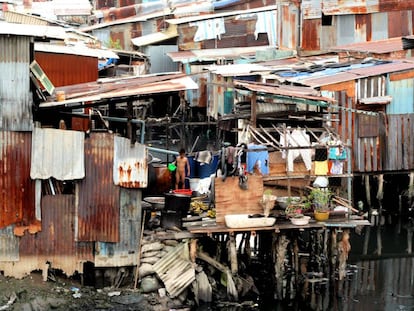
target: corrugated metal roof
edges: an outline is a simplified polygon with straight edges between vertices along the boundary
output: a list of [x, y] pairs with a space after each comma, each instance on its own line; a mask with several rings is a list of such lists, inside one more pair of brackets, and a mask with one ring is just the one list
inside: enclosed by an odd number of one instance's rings
[[0, 131], [0, 183], [1, 187], [0, 196], [0, 228], [20, 222], [28, 224], [34, 215], [35, 207], [35, 182], [30, 179], [31, 147], [31, 140], [32, 142], [31, 132]]
[[381, 54], [394, 52], [403, 50], [402, 37], [395, 37], [397, 38], [392, 38], [384, 40], [378, 40], [366, 42], [355, 43], [346, 45], [338, 46], [331, 48], [332, 51], [347, 51], [367, 53]]
[[5, 21], [11, 23], [29, 24], [32, 25], [48, 25], [51, 23], [46, 19], [42, 18], [38, 16], [28, 15], [30, 14], [25, 14], [13, 11], [4, 11], [3, 14]]
[[84, 141], [85, 135], [83, 132], [48, 128], [34, 128], [32, 139], [32, 156], [30, 176], [33, 179], [46, 179], [53, 177], [59, 180], [73, 180], [85, 178], [84, 150]]
[[188, 242], [180, 244], [170, 251], [152, 266], [154, 270], [165, 285], [167, 291], [172, 298], [176, 297], [190, 285], [195, 279], [195, 270], [190, 260], [189, 259]]
[[352, 1], [330, 0], [322, 0], [322, 10], [325, 15], [348, 14], [361, 14], [374, 13], [380, 11], [380, 4], [381, 0], [364, 0]]
[[268, 46], [237, 47], [232, 48], [212, 49], [207, 49], [186, 51], [172, 52], [166, 54], [175, 62], [189, 63], [193, 62], [204, 61], [215, 61], [219, 59], [235, 59], [244, 57], [255, 56], [257, 51], [263, 51], [275, 48]]
[[237, 76], [252, 75], [255, 73], [257, 74], [261, 72], [268, 72], [272, 70], [270, 67], [259, 65], [261, 64], [231, 64], [229, 65], [213, 65], [206, 67], [209, 71], [215, 74], [227, 77], [230, 76]]
[[163, 32], [159, 32], [131, 39], [132, 43], [136, 46], [144, 46], [149, 45], [167, 40], [178, 36], [177, 28], [176, 25], [170, 25], [170, 26], [167, 30]]
[[111, 50], [94, 48], [90, 48], [86, 46], [82, 43], [74, 45], [61, 45], [36, 42], [35, 45], [35, 51], [50, 53], [65, 54], [95, 57], [100, 59], [105, 58], [110, 58], [119, 59], [119, 56]]
[[113, 170], [114, 184], [117, 185], [128, 188], [146, 188], [148, 183], [147, 151], [145, 145], [136, 143], [132, 146], [130, 139], [116, 136], [114, 138], [114, 161]]
[[172, 19], [167, 19], [166, 21], [171, 24], [175, 24], [177, 25], [181, 24], [194, 22], [199, 21], [216, 18], [231, 16], [247, 14], [250, 14], [260, 12], [275, 10], [277, 10], [277, 5], [272, 5], [268, 6], [263, 6], [258, 8], [245, 10], [238, 10], [212, 14], [202, 14], [194, 16], [185, 17]]
[[56, 92], [60, 90], [65, 92], [67, 100], [64, 101], [48, 102], [40, 104], [40, 108], [44, 108], [62, 106], [69, 106], [76, 103], [91, 102], [97, 102], [109, 99], [152, 94], [174, 92], [183, 90], [198, 89], [198, 85], [189, 77], [181, 73], [168, 73], [148, 76], [139, 76], [124, 78], [111, 79], [101, 80], [95, 83], [90, 83], [74, 85], [60, 88], [56, 88]]
[[65, 29], [62, 27], [53, 26], [35, 25], [31, 25], [29, 26], [25, 24], [21, 24], [2, 22], [0, 20], [0, 35], [9, 35], [28, 36], [59, 39], [63, 40], [67, 38], [68, 36]]
[[114, 185], [113, 180], [114, 137], [114, 134], [106, 133], [93, 133], [93, 131], [85, 141], [85, 178], [80, 181], [79, 188], [78, 227], [77, 240], [82, 241], [120, 242], [119, 232], [120, 214], [119, 199], [120, 187]]
[[271, 94], [284, 96], [301, 98], [306, 99], [317, 101], [334, 102], [335, 100], [331, 98], [324, 97], [316, 95], [314, 89], [310, 88], [290, 86], [276, 85], [249, 82], [239, 81], [235, 80], [234, 83], [235, 87], [242, 87], [255, 92]]
[[414, 63], [399, 61], [394, 61], [378, 64], [368, 64], [365, 66], [356, 66], [360, 68], [351, 67], [346, 70], [342, 69], [338, 69], [338, 71], [332, 70], [320, 71], [314, 74], [304, 74], [299, 77], [285, 79], [288, 81], [294, 82], [313, 87], [317, 87], [339, 83], [363, 78], [372, 76], [385, 74], [399, 71], [414, 70]]

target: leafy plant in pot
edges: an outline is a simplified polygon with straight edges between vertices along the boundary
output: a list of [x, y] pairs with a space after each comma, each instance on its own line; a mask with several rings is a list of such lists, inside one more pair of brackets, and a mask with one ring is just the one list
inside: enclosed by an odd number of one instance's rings
[[324, 221], [328, 219], [329, 218], [330, 206], [332, 198], [332, 193], [329, 188], [312, 188], [308, 197], [308, 199], [312, 204], [314, 211], [314, 216], [317, 221]]

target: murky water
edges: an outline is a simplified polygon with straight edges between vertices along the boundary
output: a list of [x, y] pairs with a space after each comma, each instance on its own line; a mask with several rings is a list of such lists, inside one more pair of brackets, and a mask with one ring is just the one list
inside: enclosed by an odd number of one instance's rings
[[325, 279], [324, 281], [306, 282], [299, 287], [295, 294], [295, 298], [283, 301], [273, 299], [272, 288], [266, 294], [266, 285], [261, 287], [263, 297], [255, 302], [256, 306], [247, 305], [223, 306], [202, 308], [206, 310], [270, 310], [330, 310], [353, 311], [375, 311], [414, 310], [414, 257], [411, 252], [414, 226], [414, 221], [408, 217], [385, 216], [385, 217], [371, 219], [375, 225], [365, 228], [358, 233], [352, 232], [350, 241], [352, 247], [349, 257], [346, 278], [340, 282], [336, 279]]

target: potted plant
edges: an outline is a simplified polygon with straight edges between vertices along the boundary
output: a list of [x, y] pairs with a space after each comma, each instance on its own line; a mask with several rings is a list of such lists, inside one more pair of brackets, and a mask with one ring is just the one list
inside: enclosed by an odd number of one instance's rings
[[308, 197], [308, 199], [312, 204], [314, 211], [314, 216], [317, 221], [324, 221], [328, 219], [329, 217], [330, 207], [332, 196], [332, 192], [328, 189], [330, 188], [312, 188]]
[[303, 215], [306, 211], [310, 210], [311, 206], [311, 202], [305, 199], [304, 201], [301, 197], [300, 200], [295, 199], [293, 200], [289, 198], [287, 201], [287, 206], [285, 209], [285, 215], [288, 217], [295, 217], [297, 218]]

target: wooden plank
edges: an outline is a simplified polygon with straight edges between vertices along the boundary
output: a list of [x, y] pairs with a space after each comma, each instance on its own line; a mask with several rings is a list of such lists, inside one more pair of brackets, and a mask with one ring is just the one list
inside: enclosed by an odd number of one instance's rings
[[214, 182], [215, 196], [216, 220], [217, 223], [225, 223], [224, 216], [228, 214], [263, 214], [263, 209], [260, 203], [263, 193], [263, 180], [261, 176], [248, 175], [248, 189], [244, 190], [239, 187], [239, 176], [227, 177], [223, 183], [222, 178], [215, 178]]

